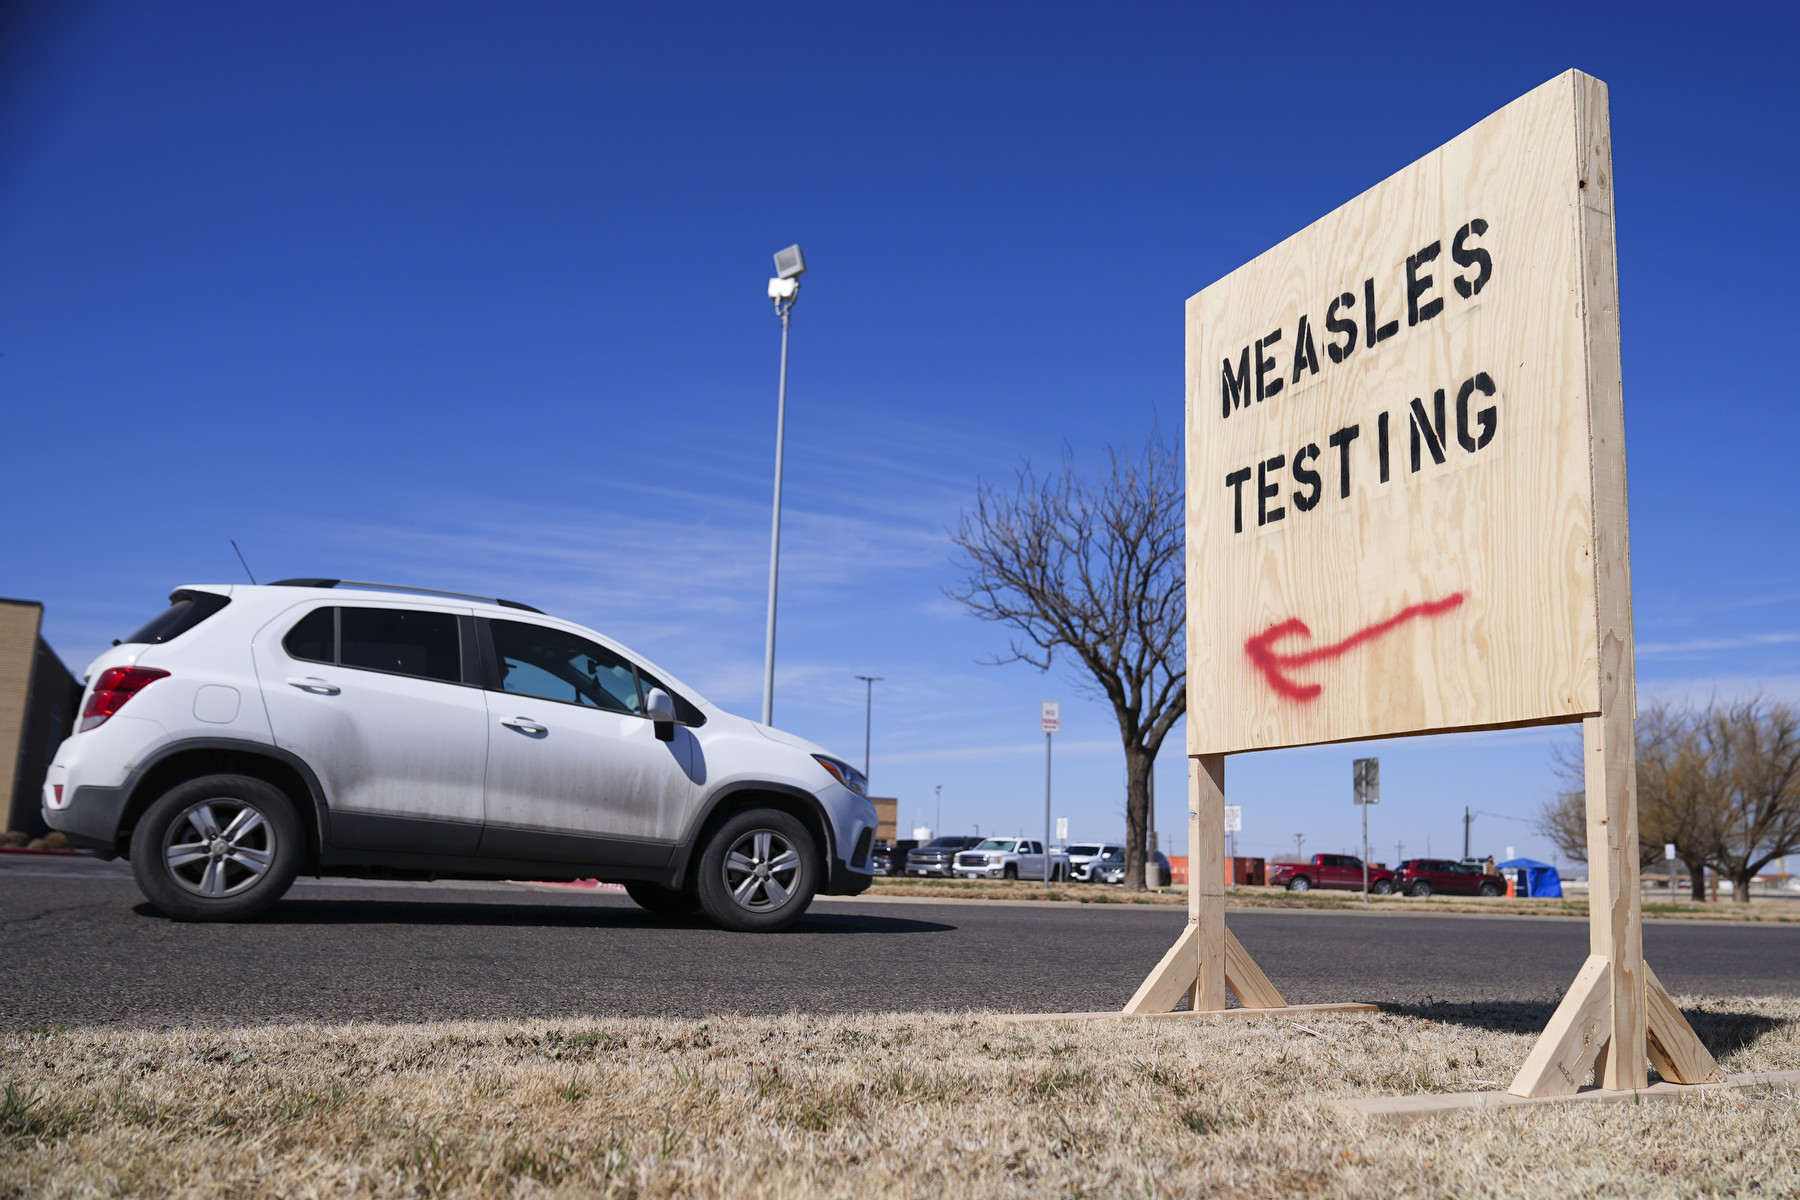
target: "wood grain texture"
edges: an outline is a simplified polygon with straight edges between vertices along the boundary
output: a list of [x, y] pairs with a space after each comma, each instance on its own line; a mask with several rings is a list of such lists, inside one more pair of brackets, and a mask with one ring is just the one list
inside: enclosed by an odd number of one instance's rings
[[1612, 966], [1604, 956], [1590, 955], [1508, 1089], [1512, 1095], [1523, 1097], [1564, 1096], [1572, 1094], [1585, 1085], [1599, 1053], [1612, 1035]]
[[[1616, 294], [1611, 253], [1611, 175], [1604, 146], [1605, 86], [1572, 71], [1545, 84], [1193, 297], [1187, 304], [1189, 754], [1214, 754], [1400, 734], [1576, 720], [1602, 711], [1602, 624], [1625, 633], [1604, 657], [1607, 671], [1630, 659], [1629, 587], [1614, 592], [1603, 623], [1596, 580], [1596, 546], [1626, 574]], [[1327, 647], [1398, 616], [1401, 623], [1331, 657], [1280, 669], [1296, 690], [1319, 689], [1307, 698], [1285, 693], [1251, 651], [1251, 641], [1294, 619], [1308, 628], [1264, 643], [1279, 656]], [[1224, 368], [1258, 358], [1258, 340], [1282, 334], [1265, 352], [1281, 389], [1257, 401], [1254, 361], [1243, 404], [1225, 415]], [[1411, 458], [1414, 399], [1434, 432], [1436, 390], [1446, 391], [1441, 464], [1424, 436], [1416, 473]], [[1357, 322], [1355, 347], [1338, 363], [1328, 357], [1327, 304], [1348, 295], [1337, 314]], [[1258, 524], [1257, 467], [1281, 456], [1262, 506], [1283, 516]], [[1396, 321], [1393, 336], [1369, 346], [1365, 321], [1370, 286], [1381, 322]], [[1460, 439], [1457, 400], [1463, 383], [1486, 375], [1495, 393], [1472, 392]], [[1455, 261], [1456, 238], [1468, 226], [1461, 252], [1486, 251], [1492, 266], [1479, 292], [1480, 266]], [[1407, 262], [1436, 244], [1435, 258], [1412, 265], [1420, 317], [1409, 324]], [[1378, 423], [1387, 414], [1389, 480], [1377, 478]], [[1332, 433], [1350, 428], [1348, 497]], [[1299, 450], [1319, 477], [1317, 500], [1293, 468]], [[1315, 351], [1295, 364], [1303, 316]], [[1425, 616], [1407, 610], [1458, 596], [1460, 603]], [[1494, 433], [1483, 443], [1479, 412], [1493, 408]], [[1228, 475], [1250, 469], [1246, 483], [1228, 487]]]
[[1121, 1011], [1126, 1014], [1163, 1013], [1172, 1011], [1181, 998], [1189, 993], [1198, 972], [1199, 927], [1191, 921]]
[[1263, 971], [1230, 931], [1225, 930], [1224, 966], [1225, 982], [1246, 1009], [1268, 1009], [1288, 1007], [1284, 999]]
[[1032, 1024], [1071, 1020], [1142, 1019], [1204, 1020], [1210, 1018], [1236, 1019], [1277, 1017], [1289, 1018], [1311, 1012], [1380, 1012], [1382, 1005], [1363, 1002], [1346, 1002], [1296, 1005], [1275, 1009], [1238, 1008], [1221, 1010], [1201, 1010], [1128, 1012], [1114, 1011], [1019, 1014], [1002, 1015], [999, 1019], [1013, 1023]]
[[1695, 1034], [1686, 1019], [1650, 968], [1647, 963], [1643, 966], [1646, 995], [1647, 1044], [1649, 1060], [1663, 1078], [1670, 1082], [1693, 1085], [1724, 1081], [1726, 1074]]
[[1225, 924], [1224, 852], [1224, 787], [1225, 759], [1221, 754], [1190, 759], [1189, 879], [1189, 927], [1196, 930], [1197, 971], [1190, 991], [1190, 1007], [1196, 1010], [1220, 1010], [1226, 1007], [1228, 933]]
[[1646, 1101], [1690, 1098], [1697, 1094], [1736, 1088], [1800, 1088], [1800, 1070], [1732, 1074], [1702, 1087], [1662, 1083], [1635, 1090], [1609, 1090], [1586, 1087], [1573, 1094], [1526, 1099], [1506, 1092], [1441, 1093], [1372, 1098], [1335, 1099], [1325, 1102], [1332, 1107], [1362, 1116], [1370, 1123], [1405, 1124], [1426, 1118], [1471, 1110], [1515, 1108], [1558, 1103], [1640, 1103]]

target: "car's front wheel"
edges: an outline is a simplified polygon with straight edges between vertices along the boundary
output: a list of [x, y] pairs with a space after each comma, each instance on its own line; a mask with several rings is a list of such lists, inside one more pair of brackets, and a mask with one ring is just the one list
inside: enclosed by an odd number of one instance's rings
[[304, 832], [291, 802], [281, 790], [255, 777], [222, 774], [202, 777], [178, 785], [153, 802], [138, 821], [131, 839], [132, 868], [142, 891], [155, 906], [173, 918], [192, 921], [238, 921], [259, 915], [275, 904], [294, 882], [304, 851]]
[[628, 881], [624, 886], [628, 895], [639, 907], [656, 916], [669, 917], [682, 917], [691, 914], [699, 905], [699, 899], [692, 888], [672, 889], [646, 881]]
[[1493, 898], [1501, 895], [1501, 889], [1498, 884], [1491, 882], [1483, 882], [1478, 889], [1478, 894], [1483, 897]]
[[821, 865], [814, 839], [799, 818], [775, 809], [755, 809], [735, 814], [717, 830], [702, 856], [697, 878], [699, 904], [712, 919], [728, 929], [750, 932], [775, 932], [789, 927], [804, 914], [818, 888]]
[[1383, 895], [1388, 895], [1392, 893], [1394, 889], [1391, 880], [1384, 879], [1373, 884], [1371, 889], [1374, 894]]

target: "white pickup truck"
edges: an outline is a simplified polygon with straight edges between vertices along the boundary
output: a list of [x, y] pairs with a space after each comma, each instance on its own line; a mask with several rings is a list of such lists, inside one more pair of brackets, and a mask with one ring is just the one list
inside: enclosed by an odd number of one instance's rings
[[[967, 879], [989, 878], [1039, 880], [1045, 878], [1046, 860], [1043, 842], [1023, 838], [988, 838], [970, 849], [957, 853], [954, 870], [957, 877]], [[1048, 860], [1052, 880], [1063, 880], [1069, 877], [1069, 860], [1066, 854], [1053, 851]]]

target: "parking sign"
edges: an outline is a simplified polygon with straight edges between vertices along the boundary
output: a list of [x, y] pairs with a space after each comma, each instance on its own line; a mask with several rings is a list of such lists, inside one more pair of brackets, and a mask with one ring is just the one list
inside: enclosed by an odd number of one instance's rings
[[1060, 702], [1048, 701], [1041, 704], [1041, 727], [1043, 732], [1050, 734], [1060, 731]]

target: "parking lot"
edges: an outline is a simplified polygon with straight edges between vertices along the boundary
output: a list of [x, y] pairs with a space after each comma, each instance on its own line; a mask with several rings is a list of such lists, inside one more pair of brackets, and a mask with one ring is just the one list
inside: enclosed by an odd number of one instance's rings
[[[144, 903], [124, 863], [9, 857], [0, 860], [0, 1026], [382, 1021], [546, 1016], [950, 1010], [1068, 1011], [1118, 1009], [1178, 932], [1185, 918], [1182, 908], [821, 899], [794, 931], [770, 936], [723, 933], [699, 920], [665, 922], [648, 917], [619, 894], [499, 883], [389, 884], [302, 880], [268, 920], [240, 926], [171, 923]], [[1248, 911], [1231, 913], [1231, 926], [1292, 1003], [1354, 999], [1416, 1004], [1430, 1000], [1555, 1003], [1588, 952], [1586, 922], [1568, 919]], [[1677, 994], [1800, 995], [1800, 925], [1648, 921], [1645, 954]]]

